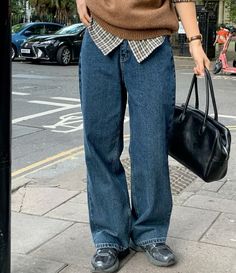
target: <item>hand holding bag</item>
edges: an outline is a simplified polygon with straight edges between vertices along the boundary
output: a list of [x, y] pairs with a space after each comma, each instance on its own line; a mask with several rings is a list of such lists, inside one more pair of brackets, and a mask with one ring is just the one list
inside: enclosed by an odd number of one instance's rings
[[[206, 182], [216, 181], [221, 179], [225, 176], [227, 172], [231, 141], [231, 137], [229, 129], [222, 124], [218, 122], [218, 114], [212, 81], [209, 71], [205, 68], [206, 101], [205, 113], [198, 109], [199, 102], [198, 97], [197, 76], [194, 74], [186, 101], [181, 107], [176, 105], [175, 110], [173, 123], [169, 141], [169, 154], [174, 158], [201, 178]], [[190, 107], [189, 104], [193, 88], [195, 86], [195, 107]], [[210, 96], [212, 101], [214, 113], [214, 118], [208, 115], [209, 111], [209, 104]]]

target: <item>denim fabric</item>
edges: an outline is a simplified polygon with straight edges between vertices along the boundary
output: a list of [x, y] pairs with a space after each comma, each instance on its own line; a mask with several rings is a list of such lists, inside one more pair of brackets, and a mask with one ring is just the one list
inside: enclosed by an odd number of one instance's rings
[[[168, 136], [173, 116], [175, 101], [175, 68], [169, 36], [166, 37], [162, 45], [155, 49], [149, 57], [139, 64], [130, 49], [126, 39], [106, 57], [101, 53], [86, 30], [83, 40], [79, 64], [80, 92], [84, 126], [84, 139], [85, 157], [87, 169], [87, 186], [90, 226], [92, 235], [96, 248], [113, 247], [119, 250], [123, 250], [129, 246], [130, 237], [138, 245], [146, 245], [156, 242], [165, 242], [168, 230], [172, 207], [172, 199], [170, 186], [168, 160]], [[131, 162], [131, 205], [130, 205], [125, 172], [120, 159], [123, 148], [123, 124], [126, 105], [128, 100], [130, 123], [130, 141], [129, 150]]]

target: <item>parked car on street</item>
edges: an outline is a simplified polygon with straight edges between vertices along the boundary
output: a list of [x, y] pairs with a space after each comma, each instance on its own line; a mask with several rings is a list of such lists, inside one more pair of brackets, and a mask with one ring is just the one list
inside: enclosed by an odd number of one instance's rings
[[45, 22], [34, 22], [30, 23], [22, 23], [12, 26], [12, 60], [19, 55], [20, 51], [20, 47], [23, 42], [28, 38], [31, 36], [37, 35], [42, 35], [55, 33], [55, 32], [63, 27], [63, 25], [55, 23]]
[[21, 56], [33, 62], [40, 62], [41, 60], [45, 60], [54, 62], [55, 61], [62, 65], [67, 65], [74, 61], [78, 60], [85, 27], [82, 23], [77, 23], [79, 24], [75, 24], [63, 28], [58, 31], [53, 35], [38, 36], [29, 38], [21, 47]]

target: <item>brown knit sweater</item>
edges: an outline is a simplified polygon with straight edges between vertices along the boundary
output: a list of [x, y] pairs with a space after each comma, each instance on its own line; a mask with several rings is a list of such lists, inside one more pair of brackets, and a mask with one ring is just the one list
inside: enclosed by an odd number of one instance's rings
[[178, 30], [178, 20], [175, 9], [172, 3], [172, 0], [86, 0], [87, 5], [93, 17], [98, 23], [101, 26], [107, 31], [123, 39], [136, 40], [141, 40], [149, 38], [153, 38], [162, 35], [169, 35]]

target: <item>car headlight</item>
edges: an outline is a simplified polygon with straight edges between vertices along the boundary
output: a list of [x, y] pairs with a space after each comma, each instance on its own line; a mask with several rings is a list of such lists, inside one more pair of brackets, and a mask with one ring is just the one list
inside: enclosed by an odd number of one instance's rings
[[44, 41], [39, 44], [43, 45], [51, 45], [56, 43], [56, 40], [47, 40], [49, 41]]

